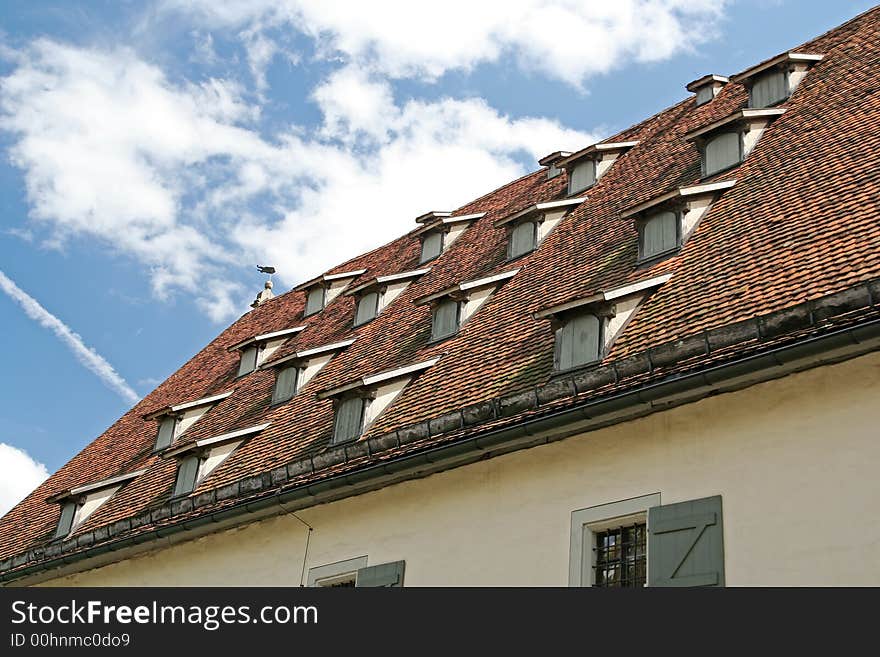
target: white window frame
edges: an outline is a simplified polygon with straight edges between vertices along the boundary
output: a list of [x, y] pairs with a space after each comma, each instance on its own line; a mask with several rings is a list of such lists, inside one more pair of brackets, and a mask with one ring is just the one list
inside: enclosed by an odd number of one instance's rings
[[308, 574], [307, 587], [327, 587], [337, 583], [353, 579], [356, 585], [358, 569], [359, 570], [368, 566], [368, 556], [363, 556], [320, 566], [310, 568]]
[[571, 517], [570, 553], [569, 568], [569, 587], [588, 587], [595, 585], [595, 533], [634, 522], [646, 522], [648, 509], [661, 504], [660, 492], [599, 505], [573, 511]]

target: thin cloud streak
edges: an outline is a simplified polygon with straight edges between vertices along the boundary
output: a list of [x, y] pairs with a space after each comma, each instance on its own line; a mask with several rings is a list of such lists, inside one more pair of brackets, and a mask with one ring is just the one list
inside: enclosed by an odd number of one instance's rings
[[103, 357], [85, 344], [81, 336], [73, 331], [59, 319], [48, 311], [37, 301], [17, 286], [4, 272], [0, 270], [0, 288], [14, 301], [20, 305], [27, 316], [52, 332], [69, 348], [80, 363], [94, 374], [106, 385], [128, 403], [134, 404], [140, 397]]

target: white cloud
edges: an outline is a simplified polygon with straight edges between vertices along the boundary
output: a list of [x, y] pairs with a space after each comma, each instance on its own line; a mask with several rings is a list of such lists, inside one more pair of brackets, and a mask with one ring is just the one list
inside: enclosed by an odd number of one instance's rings
[[[580, 87], [588, 76], [605, 73], [630, 61], [657, 61], [690, 48], [710, 38], [724, 10], [725, 0], [616, 0], [609, 2], [574, 0], [507, 0], [503, 2], [474, 2], [470, 0], [448, 0], [444, 2], [413, 2], [409, 0], [373, 0], [369, 3], [338, 0], [165, 0], [161, 5], [165, 12], [184, 13], [211, 29], [229, 28], [241, 30], [249, 41], [254, 33], [285, 27], [314, 38], [319, 52], [329, 57], [340, 54], [360, 65], [366, 64], [392, 77], [437, 77], [452, 69], [467, 70], [481, 64], [512, 56], [524, 68]], [[258, 44], [263, 52], [266, 44]]]
[[48, 477], [49, 473], [44, 465], [31, 458], [26, 452], [5, 443], [0, 442], [0, 516], [4, 515], [16, 504], [23, 499]]
[[82, 338], [59, 319], [48, 311], [32, 297], [22, 290], [0, 270], [0, 289], [14, 301], [19, 304], [27, 316], [52, 332], [69, 348], [80, 363], [94, 374], [108, 387], [129, 403], [138, 402], [139, 396], [103, 357], [85, 344]]

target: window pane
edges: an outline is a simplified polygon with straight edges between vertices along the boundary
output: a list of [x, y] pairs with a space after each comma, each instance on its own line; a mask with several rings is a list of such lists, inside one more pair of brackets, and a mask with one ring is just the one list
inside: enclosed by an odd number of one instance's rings
[[785, 99], [787, 96], [786, 74], [782, 71], [775, 71], [761, 75], [756, 78], [753, 83], [750, 92], [750, 106], [754, 108], [762, 108], [774, 105]]
[[298, 368], [294, 365], [281, 370], [277, 373], [276, 382], [272, 398], [272, 403], [274, 404], [289, 400], [295, 395], [298, 375]]
[[241, 376], [254, 370], [257, 364], [258, 348], [255, 344], [241, 351], [239, 371], [237, 376]]
[[647, 258], [675, 249], [678, 245], [677, 225], [678, 221], [676, 214], [672, 212], [662, 212], [647, 219], [642, 228], [642, 258]]
[[306, 303], [304, 314], [309, 315], [320, 311], [324, 306], [325, 291], [323, 286], [316, 286], [309, 290]]
[[433, 311], [432, 330], [432, 338], [437, 339], [454, 334], [458, 329], [458, 315], [459, 305], [457, 301], [453, 300], [446, 300], [437, 304]]
[[174, 493], [175, 496], [188, 494], [194, 491], [196, 479], [198, 473], [199, 457], [195, 456], [190, 456], [181, 459], [178, 466], [178, 470]]
[[360, 325], [376, 317], [378, 312], [379, 293], [375, 292], [371, 292], [360, 297], [356, 310], [355, 321], [355, 325]]
[[422, 241], [422, 246], [420, 262], [423, 263], [435, 258], [441, 254], [443, 245], [443, 233], [439, 231], [434, 231], [425, 235]]
[[706, 143], [705, 150], [705, 174], [710, 175], [715, 172], [731, 167], [740, 162], [740, 133], [732, 132], [718, 135]]
[[177, 418], [173, 416], [166, 416], [160, 420], [155, 448], [159, 450], [169, 446], [173, 442], [175, 429], [177, 424]]
[[569, 176], [569, 186], [568, 190], [569, 194], [575, 193], [591, 186], [595, 183], [595, 163], [592, 159], [578, 163], [570, 172]]
[[558, 347], [558, 367], [562, 370], [597, 361], [599, 354], [600, 319], [590, 313], [571, 318], [557, 333]]
[[698, 89], [696, 96], [696, 103], [698, 106], [706, 103], [710, 101], [714, 98], [714, 94], [713, 85], [709, 84]]
[[334, 435], [333, 441], [336, 443], [343, 442], [355, 439], [361, 435], [362, 430], [364, 402], [363, 398], [349, 398], [339, 403], [337, 408], [335, 420]]
[[536, 248], [536, 222], [525, 222], [517, 225], [512, 229], [509, 248], [509, 257], [514, 258], [529, 252]]
[[61, 514], [55, 536], [57, 538], [63, 537], [70, 533], [77, 506], [76, 502], [67, 502], [62, 505]]

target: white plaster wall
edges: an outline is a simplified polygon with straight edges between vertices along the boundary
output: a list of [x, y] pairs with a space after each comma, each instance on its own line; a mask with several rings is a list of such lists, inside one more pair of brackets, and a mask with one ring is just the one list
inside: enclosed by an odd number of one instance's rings
[[714, 199], [711, 197], [700, 198], [692, 200], [687, 203], [687, 211], [683, 213], [682, 222], [682, 244], [689, 238], [701, 219], [711, 206]]
[[460, 315], [460, 324], [464, 324], [481, 306], [495, 291], [495, 286], [488, 286], [471, 292], [467, 300], [463, 305]]
[[394, 400], [403, 390], [410, 381], [412, 377], [405, 377], [393, 381], [383, 386], [378, 387], [375, 392], [375, 396], [368, 405], [365, 416], [365, 427], [369, 427]]
[[205, 405], [190, 409], [184, 412], [178, 421], [175, 431], [174, 438], [176, 440], [187, 430], [199, 420], [213, 405]]
[[769, 121], [757, 121], [752, 123], [749, 129], [744, 131], [743, 136], [743, 147], [744, 157], [748, 157], [750, 153], [757, 144], [769, 124]]
[[80, 525], [117, 491], [122, 486], [115, 486], [108, 488], [99, 490], [87, 495], [82, 505], [77, 509], [72, 526], [73, 529]]
[[444, 251], [467, 230], [471, 223], [467, 221], [457, 222], [458, 223], [449, 224], [449, 229], [444, 238]]
[[540, 244], [566, 214], [571, 208], [545, 212], [542, 220], [538, 226], [538, 244]]
[[325, 294], [325, 307], [343, 291], [353, 279], [347, 278], [332, 281]]
[[300, 372], [297, 383], [297, 390], [303, 388], [335, 355], [334, 351], [329, 353], [310, 358], [307, 362], [306, 366], [300, 370]]
[[[370, 564], [406, 559], [406, 585], [567, 585], [570, 519], [573, 510], [660, 491], [664, 504], [721, 494], [728, 585], [880, 585], [880, 478], [876, 475], [880, 456], [877, 402], [880, 385], [880, 353], [850, 361], [804, 372], [611, 427], [298, 512], [313, 528], [305, 569], [367, 554]], [[54, 581], [66, 585], [183, 585], [188, 584], [299, 585], [307, 530], [294, 516], [285, 515]]]
[[265, 362], [275, 354], [282, 345], [289, 339], [285, 337], [280, 339], [269, 341], [263, 347], [260, 352], [259, 363]]
[[609, 319], [605, 329], [604, 338], [604, 353], [607, 353], [611, 345], [621, 331], [626, 325], [632, 317], [635, 311], [644, 298], [645, 294], [637, 294], [615, 300], [615, 315]]
[[611, 167], [616, 160], [619, 154], [615, 152], [613, 153], [605, 153], [598, 159], [596, 167], [596, 174], [597, 180]]
[[384, 294], [381, 295], [379, 313], [383, 309], [388, 306], [407, 288], [411, 281], [407, 280], [402, 282], [392, 283], [387, 285]]
[[243, 441], [237, 441], [218, 446], [210, 451], [206, 459], [201, 462], [197, 476], [196, 486], [230, 455]]

